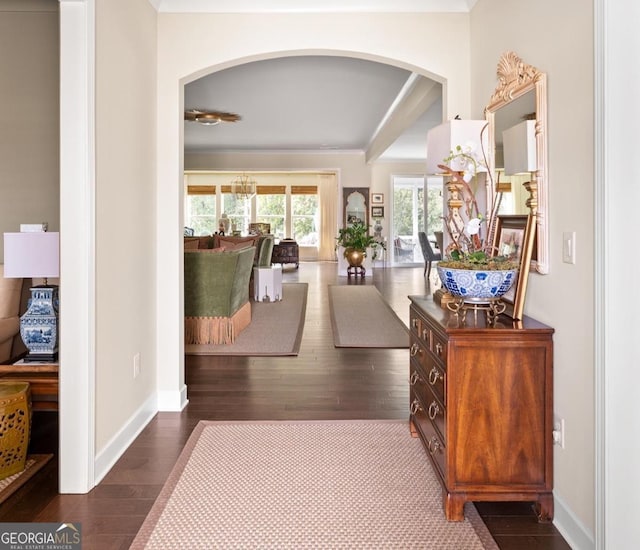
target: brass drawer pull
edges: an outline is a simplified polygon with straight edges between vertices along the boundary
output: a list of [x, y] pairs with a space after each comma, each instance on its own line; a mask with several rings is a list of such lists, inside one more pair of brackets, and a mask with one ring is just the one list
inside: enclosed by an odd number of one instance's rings
[[438, 341], [435, 346], [435, 350], [437, 355], [441, 356], [443, 351], [443, 346]]
[[415, 400], [411, 403], [411, 407], [410, 410], [412, 415], [415, 415], [421, 408], [419, 401], [417, 399], [413, 399]]
[[411, 347], [410, 352], [411, 357], [415, 357], [419, 351], [420, 349], [418, 344], [414, 343]]
[[433, 401], [430, 405], [428, 411], [428, 415], [431, 420], [434, 420], [439, 413], [440, 411], [439, 407], [436, 401]]
[[411, 322], [412, 323], [412, 327], [416, 329], [418, 328], [418, 320], [417, 318], [413, 318]]
[[423, 329], [422, 334], [422, 339], [426, 341], [429, 339], [429, 333], [428, 329]]
[[442, 380], [442, 375], [441, 375], [436, 367], [433, 367], [430, 372], [429, 375], [429, 381], [430, 385], [434, 385], [440, 380]]
[[420, 378], [419, 374], [415, 371], [411, 374], [410, 381], [410, 385], [412, 386], [416, 384]]
[[436, 436], [432, 436], [428, 443], [428, 449], [430, 453], [432, 455], [440, 449], [441, 449], [441, 444], [437, 438]]

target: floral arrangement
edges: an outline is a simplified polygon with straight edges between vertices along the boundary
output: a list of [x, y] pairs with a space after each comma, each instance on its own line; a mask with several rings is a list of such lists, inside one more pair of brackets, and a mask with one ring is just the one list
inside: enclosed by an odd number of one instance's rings
[[[456, 146], [438, 167], [451, 179], [451, 187], [458, 194], [455, 198], [462, 202], [461, 212], [451, 209], [445, 220], [445, 227], [452, 241], [445, 251], [446, 259], [438, 264], [444, 267], [467, 269], [517, 269], [519, 264], [503, 256], [496, 256], [492, 241], [500, 202], [500, 194], [496, 193], [491, 202], [491, 212], [486, 216], [480, 212], [476, 195], [477, 178], [480, 171], [485, 171], [490, 179], [492, 189], [497, 189], [489, 170], [484, 150], [478, 151], [474, 142]], [[486, 129], [486, 124], [481, 131], [481, 143], [483, 133]], [[485, 236], [483, 237], [483, 224]]]

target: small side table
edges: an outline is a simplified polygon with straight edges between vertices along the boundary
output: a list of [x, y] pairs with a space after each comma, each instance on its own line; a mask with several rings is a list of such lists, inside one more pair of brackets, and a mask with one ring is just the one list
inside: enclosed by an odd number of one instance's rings
[[35, 411], [58, 411], [59, 380], [58, 375], [60, 366], [56, 363], [32, 363], [19, 361], [11, 365], [0, 365], [0, 381], [20, 381], [29, 382], [31, 391], [32, 409]]
[[258, 302], [273, 302], [282, 300], [282, 266], [273, 266], [271, 267], [254, 267], [254, 300]]
[[297, 269], [299, 266], [299, 246], [295, 240], [282, 239], [276, 244], [274, 244], [271, 261], [272, 264], [278, 263], [282, 265], [290, 263], [295, 263]]

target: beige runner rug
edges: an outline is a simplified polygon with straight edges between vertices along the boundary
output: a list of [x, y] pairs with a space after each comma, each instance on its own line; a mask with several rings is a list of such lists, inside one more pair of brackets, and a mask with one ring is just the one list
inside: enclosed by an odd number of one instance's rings
[[308, 283], [285, 283], [283, 287], [283, 301], [265, 303], [252, 301], [252, 320], [248, 327], [236, 336], [236, 340], [233, 344], [209, 345], [185, 344], [185, 355], [258, 356], [291, 356], [298, 355], [304, 328], [308, 288]]
[[329, 299], [331, 315], [331, 321], [335, 347], [384, 348], [409, 348], [409, 334], [408, 329], [374, 286], [336, 285], [329, 285]]
[[192, 434], [160, 494], [130, 548], [166, 550], [171, 548], [208, 549], [363, 549], [477, 550], [498, 549], [472, 504], [466, 504], [464, 522], [447, 522], [443, 513], [441, 488], [420, 440], [410, 436], [408, 421], [328, 421], [200, 422]]

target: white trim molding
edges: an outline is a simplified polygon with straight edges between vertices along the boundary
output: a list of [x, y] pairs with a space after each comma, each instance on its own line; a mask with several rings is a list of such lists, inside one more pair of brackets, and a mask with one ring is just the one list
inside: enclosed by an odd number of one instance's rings
[[187, 386], [183, 384], [179, 391], [159, 391], [157, 397], [157, 410], [164, 412], [179, 412], [183, 410], [188, 403], [187, 394]]
[[562, 499], [554, 492], [554, 518], [553, 523], [572, 549], [579, 550], [593, 550], [596, 548], [593, 535], [575, 515]]
[[60, 344], [60, 432], [59, 489], [61, 493], [85, 493], [95, 486], [94, 473], [95, 438], [95, 371], [96, 365], [95, 336], [95, 131], [95, 0], [60, 0], [60, 268], [60, 289], [61, 301], [60, 332], [62, 336]]
[[469, 12], [478, 0], [299, 0], [271, 0], [267, 3], [262, 0], [148, 0], [158, 12], [179, 13], [381, 13], [392, 13]]
[[132, 417], [95, 458], [95, 484], [97, 485], [111, 469], [117, 461], [124, 453], [142, 431], [153, 418], [157, 411], [156, 406], [157, 400], [155, 395], [152, 395], [136, 412]]

